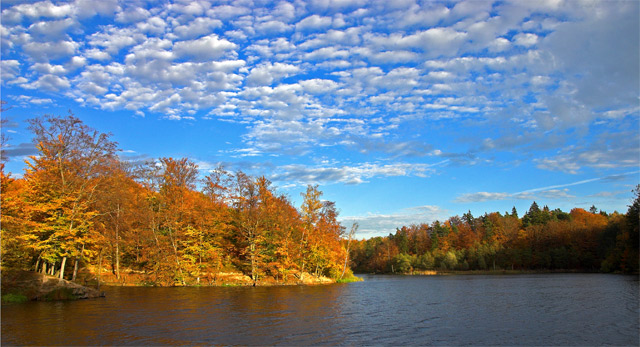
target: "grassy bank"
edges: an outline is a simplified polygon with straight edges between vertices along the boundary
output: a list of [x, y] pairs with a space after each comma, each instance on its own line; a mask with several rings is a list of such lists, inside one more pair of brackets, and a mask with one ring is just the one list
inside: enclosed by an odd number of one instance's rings
[[336, 283], [350, 283], [363, 281], [364, 280], [360, 277], [359, 277], [352, 275], [352, 276], [339, 279], [336, 280]]
[[20, 294], [10, 293], [8, 294], [3, 294], [1, 298], [1, 300], [3, 304], [10, 303], [21, 303], [29, 301], [29, 299], [26, 295]]

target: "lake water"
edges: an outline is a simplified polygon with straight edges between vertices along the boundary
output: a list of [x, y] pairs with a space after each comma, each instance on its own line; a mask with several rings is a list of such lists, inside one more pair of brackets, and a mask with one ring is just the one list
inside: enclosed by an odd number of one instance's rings
[[535, 274], [531, 275], [391, 276], [364, 276], [365, 282], [318, 286], [265, 287], [140, 288], [124, 287], [106, 288], [107, 298], [67, 302], [35, 302], [2, 306], [2, 345], [321, 345], [603, 345], [639, 345], [639, 289], [637, 276], [594, 274]]

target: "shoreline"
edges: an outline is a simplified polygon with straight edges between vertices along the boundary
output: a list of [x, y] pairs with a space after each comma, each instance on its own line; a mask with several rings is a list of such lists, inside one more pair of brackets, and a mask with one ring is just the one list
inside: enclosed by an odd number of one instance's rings
[[89, 299], [103, 297], [106, 295], [98, 289], [56, 277], [35, 272], [22, 270], [12, 270], [2, 269], [2, 304], [11, 303], [20, 303], [28, 301], [51, 301], [70, 300]]
[[110, 281], [109, 275], [98, 284], [97, 276], [90, 272], [86, 272], [74, 281], [65, 280], [54, 276], [46, 275], [36, 272], [17, 269], [2, 269], [2, 304], [21, 303], [31, 301], [52, 301], [85, 299], [102, 297], [106, 295], [101, 291], [101, 287], [253, 287], [304, 286], [313, 286], [346, 283], [362, 281], [362, 279], [354, 276], [349, 278], [335, 280], [322, 276], [316, 276], [305, 273], [302, 280], [293, 275], [285, 281], [279, 281], [274, 278], [268, 277], [261, 279], [254, 284], [250, 277], [237, 272], [219, 273], [214, 282], [204, 280], [201, 284], [191, 283], [183, 285], [179, 283], [165, 283], [153, 282], [136, 277], [130, 276], [127, 281], [125, 277], [121, 277], [122, 281]]
[[[446, 270], [440, 271], [436, 270], [418, 271], [403, 273], [395, 272], [397, 273], [353, 273], [356, 275], [382, 275], [405, 276], [444, 276], [467, 275], [510, 275], [533, 274], [568, 274], [572, 273], [579, 274], [606, 274], [598, 271], [590, 271], [566, 269], [546, 270], [542, 269], [534, 270], [500, 270]], [[610, 274], [636, 275], [634, 276], [640, 275], [637, 273], [630, 273], [614, 272]]]

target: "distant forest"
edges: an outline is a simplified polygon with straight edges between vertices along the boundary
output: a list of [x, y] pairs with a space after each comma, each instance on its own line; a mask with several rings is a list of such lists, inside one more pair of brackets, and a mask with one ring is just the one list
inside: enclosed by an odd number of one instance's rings
[[35, 270], [75, 281], [79, 268], [106, 269], [119, 279], [124, 268], [141, 276], [144, 283], [152, 285], [176, 285], [213, 284], [220, 272], [240, 272], [252, 278], [254, 284], [267, 277], [278, 283], [303, 281], [305, 276], [323, 276], [340, 279], [352, 276], [347, 263], [347, 243], [342, 240], [344, 229], [337, 220], [338, 213], [334, 203], [321, 200], [322, 193], [317, 186], [308, 186], [299, 211], [263, 177], [252, 177], [240, 171], [232, 173], [219, 167], [200, 180], [198, 166], [189, 159], [160, 158], [135, 165], [119, 159], [117, 145], [109, 136], [88, 127], [71, 114], [66, 117], [47, 116], [29, 121], [38, 153], [27, 160], [28, 167], [21, 178], [15, 178], [1, 170], [1, 197], [2, 267]]
[[558, 209], [550, 210], [546, 205], [541, 209], [535, 201], [521, 219], [515, 208], [509, 213], [502, 214], [497, 212], [475, 217], [470, 213], [450, 218], [443, 223], [438, 221], [431, 224], [404, 226], [386, 237], [378, 237], [355, 242], [351, 248], [352, 267], [356, 272], [379, 273], [409, 273], [414, 271], [435, 270], [566, 270], [638, 273], [639, 263], [639, 231], [640, 188], [639, 184], [634, 191], [635, 197], [626, 214], [599, 212], [594, 206], [588, 211], [576, 207], [567, 213]]

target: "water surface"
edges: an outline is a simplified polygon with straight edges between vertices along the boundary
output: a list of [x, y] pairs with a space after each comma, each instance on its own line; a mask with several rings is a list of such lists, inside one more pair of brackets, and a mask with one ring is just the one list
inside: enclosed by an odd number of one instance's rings
[[114, 287], [106, 289], [107, 298], [67, 302], [37, 302], [2, 306], [2, 345], [37, 345], [312, 345], [329, 344], [336, 345], [639, 345], [638, 277], [600, 274], [536, 274], [495, 276], [468, 275], [454, 276], [364, 276], [365, 282], [321, 286], [164, 288]]

